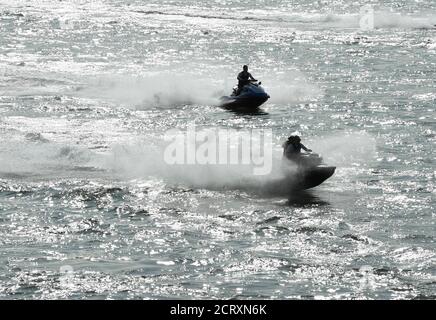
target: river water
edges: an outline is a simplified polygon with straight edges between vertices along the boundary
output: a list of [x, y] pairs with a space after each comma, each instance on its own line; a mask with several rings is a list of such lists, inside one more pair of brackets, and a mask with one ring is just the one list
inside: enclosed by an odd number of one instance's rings
[[[361, 1], [358, 5], [345, 0], [329, 1], [156, 0], [144, 1], [0, 1], [0, 299], [188, 299], [435, 299], [435, 201], [436, 81], [436, 5], [433, 0]], [[274, 167], [278, 166], [283, 141], [292, 133], [300, 134], [305, 145], [322, 155], [326, 163], [337, 167], [335, 175], [312, 191], [284, 196], [252, 192], [251, 186], [263, 180], [261, 176], [253, 180], [246, 166], [207, 165], [169, 166], [162, 157], [169, 129], [185, 130], [190, 124], [200, 130], [230, 129], [240, 133], [259, 129], [272, 131]], [[260, 79], [271, 97], [257, 114], [239, 114], [216, 107], [217, 96], [229, 93], [243, 64], [248, 64], [254, 77]], [[361, 11], [364, 4], [375, 5], [367, 11]]]

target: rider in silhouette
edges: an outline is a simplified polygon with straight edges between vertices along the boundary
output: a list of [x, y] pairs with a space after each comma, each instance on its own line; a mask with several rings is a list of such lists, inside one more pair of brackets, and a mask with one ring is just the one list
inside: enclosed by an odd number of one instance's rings
[[238, 88], [236, 94], [237, 95], [239, 95], [241, 92], [243, 87], [251, 82], [250, 81], [250, 80], [254, 81], [258, 81], [248, 72], [248, 66], [246, 65], [243, 66], [243, 71], [239, 73], [237, 78], [238, 80]]
[[307, 152], [311, 152], [313, 151], [309, 149], [304, 146], [301, 142], [301, 138], [298, 136], [290, 136], [287, 141], [283, 144], [283, 148], [284, 150], [283, 154], [287, 159], [291, 160], [295, 160], [301, 153], [301, 149], [305, 150]]

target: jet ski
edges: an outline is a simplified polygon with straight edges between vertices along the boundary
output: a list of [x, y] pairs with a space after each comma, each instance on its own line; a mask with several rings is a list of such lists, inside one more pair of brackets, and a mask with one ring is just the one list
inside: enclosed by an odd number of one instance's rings
[[284, 159], [283, 167], [284, 175], [285, 177], [268, 182], [265, 188], [269, 193], [276, 195], [282, 194], [287, 195], [291, 194], [292, 192], [306, 190], [318, 186], [328, 179], [334, 174], [336, 167], [323, 164], [322, 157], [315, 153], [311, 153], [309, 154], [300, 154], [295, 156], [290, 159]]
[[220, 99], [220, 107], [231, 110], [254, 110], [256, 109], [270, 98], [270, 97], [261, 86], [261, 82], [253, 81], [243, 87], [239, 95], [236, 94], [238, 88], [236, 87], [233, 88], [233, 93], [229, 96], [222, 96]]
[[304, 190], [312, 188], [317, 186], [321, 184], [333, 175], [337, 167], [332, 166], [328, 166], [323, 163], [322, 157], [315, 153], [307, 154], [299, 155], [299, 160], [297, 160], [298, 171], [297, 178], [294, 184], [294, 188], [300, 190]]

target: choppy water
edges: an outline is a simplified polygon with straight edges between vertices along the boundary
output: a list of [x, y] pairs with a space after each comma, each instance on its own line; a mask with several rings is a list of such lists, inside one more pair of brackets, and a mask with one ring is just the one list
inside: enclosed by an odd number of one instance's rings
[[[435, 132], [436, 6], [434, 0], [408, 1], [380, 1], [375, 10], [375, 31], [359, 30], [360, 6], [349, 1], [230, 1], [2, 1], [0, 8], [0, 299], [102, 298], [293, 298], [388, 299], [435, 298]], [[337, 166], [336, 174], [321, 186], [305, 194], [291, 195], [287, 198], [255, 194], [246, 189], [229, 190], [228, 183], [237, 183], [243, 187], [247, 177], [238, 169], [195, 166], [185, 170], [169, 170], [160, 157], [165, 131], [194, 122], [199, 128], [273, 129], [276, 158], [280, 156], [280, 144], [291, 132], [299, 132], [308, 146], [323, 155], [326, 162]], [[216, 95], [229, 92], [241, 65], [247, 63], [271, 95], [261, 114], [243, 115], [224, 111], [214, 106]]]

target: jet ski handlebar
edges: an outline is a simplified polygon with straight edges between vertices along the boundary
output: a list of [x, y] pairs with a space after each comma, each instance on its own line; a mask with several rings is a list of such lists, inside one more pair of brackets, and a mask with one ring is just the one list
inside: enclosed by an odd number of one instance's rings
[[249, 82], [257, 85], [261, 85], [261, 81], [257, 80], [249, 80]]

